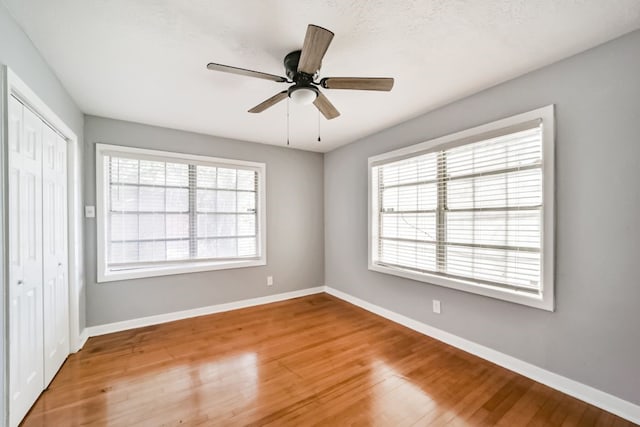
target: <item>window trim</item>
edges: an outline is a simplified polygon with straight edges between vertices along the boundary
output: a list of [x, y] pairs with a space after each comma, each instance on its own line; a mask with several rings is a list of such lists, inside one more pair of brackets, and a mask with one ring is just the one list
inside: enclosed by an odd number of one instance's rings
[[[555, 139], [554, 104], [544, 107], [413, 145], [370, 157], [368, 161], [368, 270], [388, 274], [503, 300], [553, 312], [555, 308], [554, 272], [555, 262], [555, 182]], [[478, 283], [468, 280], [451, 278], [429, 273], [423, 273], [381, 265], [375, 262], [378, 224], [377, 187], [374, 183], [373, 169], [376, 165], [414, 156], [426, 152], [487, 139], [493, 134], [503, 131], [507, 128], [517, 127], [533, 120], [542, 120], [542, 188], [541, 265], [541, 290], [537, 294]]]
[[[262, 266], [267, 264], [266, 243], [267, 236], [266, 225], [266, 163], [221, 158], [116, 145], [96, 143], [96, 203], [97, 279], [98, 283], [150, 277], [154, 277], [195, 272]], [[104, 210], [107, 204], [106, 178], [103, 157], [110, 152], [114, 152], [147, 158], [159, 157], [165, 161], [169, 158], [179, 162], [194, 164], [250, 168], [258, 172], [258, 194], [257, 207], [259, 228], [258, 233], [259, 242], [258, 247], [259, 253], [258, 257], [244, 260], [220, 260], [214, 261], [190, 260], [157, 266], [129, 270], [107, 271], [106, 258], [107, 251], [106, 242], [106, 221]]]

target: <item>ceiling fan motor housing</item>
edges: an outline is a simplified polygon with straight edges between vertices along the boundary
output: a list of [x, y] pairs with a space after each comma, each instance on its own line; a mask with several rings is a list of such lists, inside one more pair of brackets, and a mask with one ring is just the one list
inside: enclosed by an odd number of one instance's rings
[[311, 85], [314, 79], [314, 75], [308, 74], [303, 72], [299, 72], [298, 69], [299, 62], [301, 55], [301, 50], [296, 50], [286, 55], [284, 59], [284, 65], [286, 72], [286, 74], [294, 83], [302, 85]]
[[[319, 92], [317, 88], [314, 84], [314, 76], [303, 72], [298, 72], [298, 67], [301, 54], [301, 50], [296, 50], [286, 55], [284, 59], [284, 65], [287, 75], [294, 83], [294, 85], [290, 86], [287, 91], [289, 98], [296, 99], [298, 98], [306, 100], [301, 102], [305, 104], [317, 97]], [[301, 90], [305, 92], [311, 91], [316, 95], [311, 97], [308, 95], [303, 97], [301, 92], [299, 93], [301, 96], [291, 95], [295, 92]]]

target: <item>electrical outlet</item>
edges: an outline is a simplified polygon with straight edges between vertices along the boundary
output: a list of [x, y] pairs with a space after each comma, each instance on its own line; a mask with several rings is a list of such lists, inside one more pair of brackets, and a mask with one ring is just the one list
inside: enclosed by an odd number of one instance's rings
[[439, 300], [434, 300], [432, 301], [433, 305], [433, 312], [437, 314], [440, 314], [441, 312], [441, 304]]
[[273, 276], [267, 276], [267, 286], [272, 286], [273, 284]]

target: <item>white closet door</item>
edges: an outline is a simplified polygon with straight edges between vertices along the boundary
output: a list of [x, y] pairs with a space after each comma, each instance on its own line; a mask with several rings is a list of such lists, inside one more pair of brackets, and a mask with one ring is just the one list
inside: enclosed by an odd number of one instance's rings
[[10, 399], [10, 425], [17, 425], [38, 397], [43, 388], [44, 374], [43, 339], [42, 258], [42, 123], [40, 119], [11, 96], [9, 104], [9, 231], [10, 244], [9, 251], [10, 264], [9, 293]]
[[43, 205], [43, 261], [44, 287], [43, 292], [44, 314], [44, 388], [47, 387], [69, 354], [68, 286], [67, 261], [67, 199], [66, 142], [48, 126], [44, 124], [42, 149], [43, 161], [42, 167], [43, 173], [42, 179]]

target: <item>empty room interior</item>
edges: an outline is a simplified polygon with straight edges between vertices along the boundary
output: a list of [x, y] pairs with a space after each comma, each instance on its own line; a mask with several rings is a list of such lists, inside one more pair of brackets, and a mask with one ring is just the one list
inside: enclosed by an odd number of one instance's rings
[[0, 425], [11, 427], [292, 425], [297, 426], [631, 426], [640, 424], [640, 4], [637, 0], [570, 0], [250, 1], [0, 0], [0, 281], [1, 381]]

